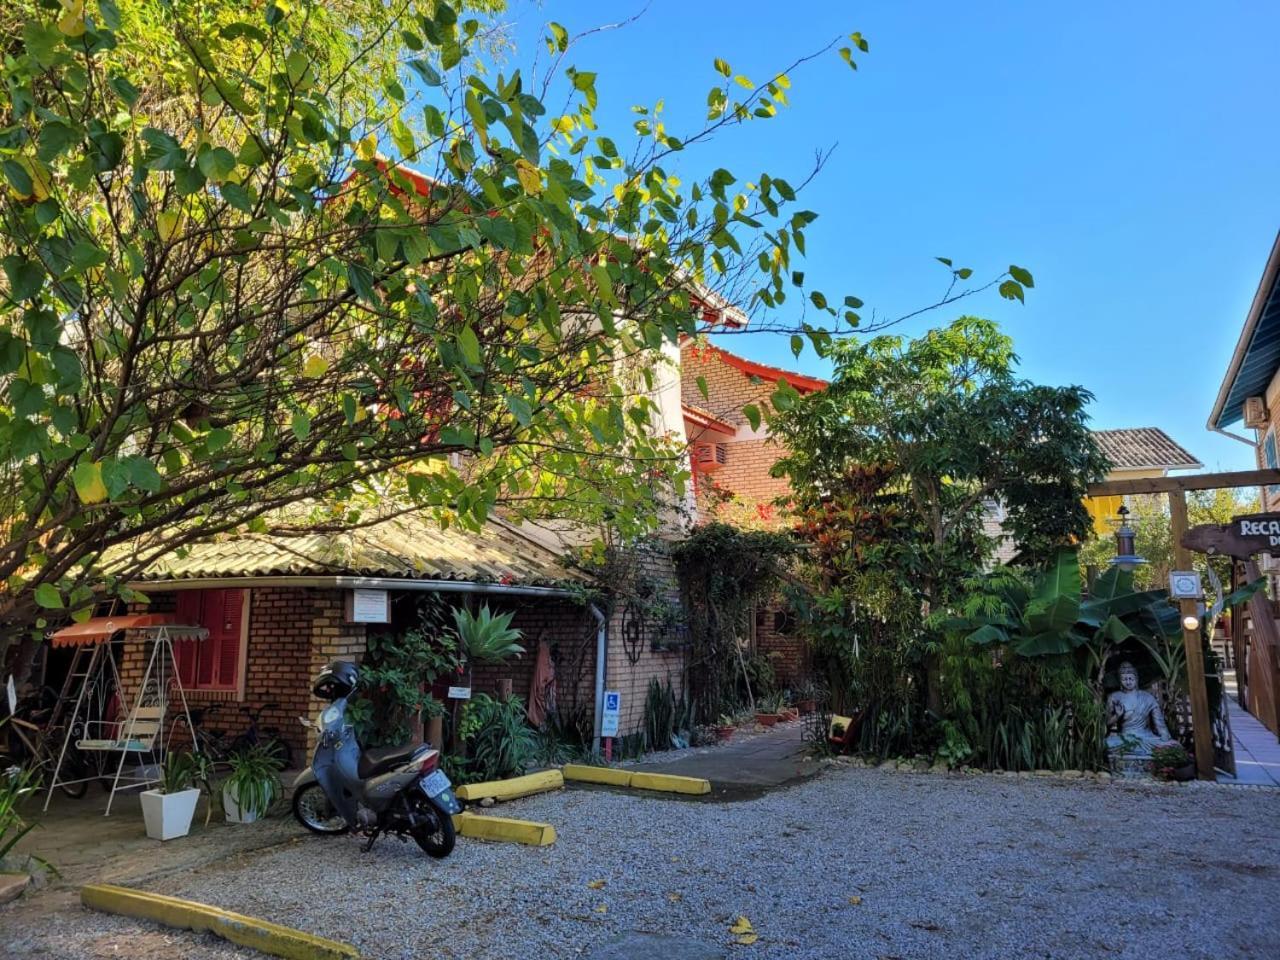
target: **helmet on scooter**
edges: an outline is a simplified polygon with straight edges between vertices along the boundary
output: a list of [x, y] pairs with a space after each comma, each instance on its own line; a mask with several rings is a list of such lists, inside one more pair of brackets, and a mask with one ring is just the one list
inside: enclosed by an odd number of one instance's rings
[[358, 678], [358, 670], [354, 662], [335, 660], [326, 665], [317, 678], [312, 689], [313, 694], [321, 700], [332, 701], [348, 696], [354, 691]]

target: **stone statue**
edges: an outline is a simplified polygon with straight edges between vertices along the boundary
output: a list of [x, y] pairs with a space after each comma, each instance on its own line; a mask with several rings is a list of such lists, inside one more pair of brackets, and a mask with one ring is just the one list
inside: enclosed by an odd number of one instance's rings
[[1106, 739], [1107, 752], [1134, 759], [1151, 758], [1153, 748], [1177, 744], [1171, 738], [1161, 709], [1155, 697], [1147, 691], [1138, 689], [1138, 673], [1133, 665], [1126, 661], [1118, 668], [1121, 689], [1110, 694], [1107, 701], [1107, 729], [1117, 728], [1117, 732], [1109, 734]]

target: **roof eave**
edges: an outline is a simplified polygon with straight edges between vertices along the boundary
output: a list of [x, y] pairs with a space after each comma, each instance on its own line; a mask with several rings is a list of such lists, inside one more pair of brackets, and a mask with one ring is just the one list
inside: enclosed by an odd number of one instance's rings
[[1206, 425], [1209, 430], [1219, 430], [1227, 425], [1222, 421], [1223, 411], [1229, 394], [1239, 373], [1255, 331], [1272, 290], [1280, 276], [1280, 231], [1278, 231], [1243, 328], [1229, 363]]

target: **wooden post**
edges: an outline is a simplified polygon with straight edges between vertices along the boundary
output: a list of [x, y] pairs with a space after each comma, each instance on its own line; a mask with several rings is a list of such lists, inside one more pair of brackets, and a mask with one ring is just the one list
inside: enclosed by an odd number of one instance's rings
[[[1188, 630], [1183, 628], [1197, 770], [1200, 780], [1216, 781], [1211, 723], [1209, 712], [1200, 629]], [[1181, 543], [1188, 527], [1185, 492], [1181, 489], [1168, 491], [1176, 569], [1193, 570], [1190, 551]], [[1197, 604], [1195, 600], [1180, 600], [1180, 616], [1198, 618]]]

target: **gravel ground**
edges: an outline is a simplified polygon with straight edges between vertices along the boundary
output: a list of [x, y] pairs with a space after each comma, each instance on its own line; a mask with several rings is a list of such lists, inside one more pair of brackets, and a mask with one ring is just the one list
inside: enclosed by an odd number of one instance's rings
[[[185, 895], [355, 943], [369, 958], [578, 957], [631, 930], [703, 942], [734, 958], [1149, 958], [1251, 958], [1274, 955], [1280, 939], [1280, 791], [1209, 786], [1129, 785], [1002, 777], [922, 775], [836, 766], [815, 780], [753, 801], [722, 805], [577, 789], [503, 805], [498, 812], [555, 823], [560, 840], [550, 849], [462, 841], [452, 858], [438, 863], [393, 840], [383, 840], [366, 856], [352, 839], [303, 838], [273, 849], [242, 855], [154, 886], [162, 892]], [[243, 953], [186, 934], [174, 938], [168, 952], [144, 952], [171, 933], [74, 911], [37, 931], [8, 931], [0, 910], [0, 946], [17, 956], [245, 957]], [[760, 938], [751, 946], [735, 945], [728, 927], [741, 914], [749, 918]]]

